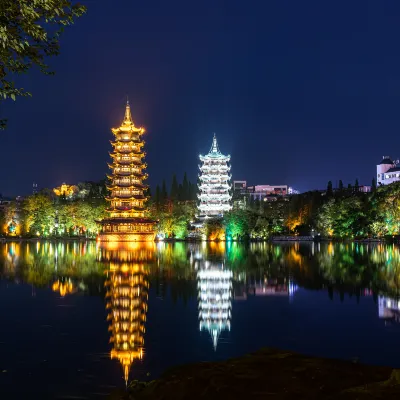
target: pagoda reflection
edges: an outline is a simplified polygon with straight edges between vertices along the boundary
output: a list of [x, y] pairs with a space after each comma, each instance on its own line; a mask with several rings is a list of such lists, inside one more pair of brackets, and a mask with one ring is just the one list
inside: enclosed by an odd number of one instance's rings
[[105, 243], [100, 246], [99, 260], [107, 263], [106, 276], [106, 307], [108, 311], [109, 330], [111, 334], [110, 340], [112, 347], [110, 354], [111, 359], [117, 359], [122, 365], [125, 382], [128, 382], [130, 370], [134, 360], [142, 360], [144, 352], [144, 342], [145, 326], [147, 310], [149, 283], [148, 277], [149, 273], [149, 265], [154, 256], [154, 243], [130, 243], [123, 246], [112, 243]]
[[211, 246], [208, 251], [196, 252], [194, 256], [194, 264], [197, 271], [199, 326], [200, 331], [207, 330], [210, 334], [212, 339], [214, 350], [216, 350], [219, 338], [221, 333], [226, 330], [230, 331], [231, 325], [232, 295], [232, 290], [233, 274], [231, 270], [227, 269], [223, 260], [224, 249]]

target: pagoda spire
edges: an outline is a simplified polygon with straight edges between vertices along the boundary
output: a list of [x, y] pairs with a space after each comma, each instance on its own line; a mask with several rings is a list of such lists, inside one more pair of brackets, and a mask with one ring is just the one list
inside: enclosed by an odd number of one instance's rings
[[215, 153], [213, 154], [220, 153], [220, 151], [218, 145], [216, 134], [214, 133], [212, 145], [210, 151], [210, 153]]
[[123, 124], [126, 125], [133, 125], [133, 122], [131, 114], [130, 106], [128, 98], [127, 99], [125, 113]]

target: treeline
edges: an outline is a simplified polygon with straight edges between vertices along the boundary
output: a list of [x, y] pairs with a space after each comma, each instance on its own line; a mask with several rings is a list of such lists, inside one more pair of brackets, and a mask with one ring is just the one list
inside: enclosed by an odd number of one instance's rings
[[181, 183], [179, 183], [175, 173], [172, 177], [171, 188], [167, 191], [165, 179], [161, 187], [157, 185], [155, 192], [150, 199], [149, 205], [150, 217], [158, 221], [156, 229], [159, 237], [179, 239], [185, 239], [189, 234], [191, 227], [191, 223], [195, 218], [197, 207], [196, 208], [197, 190], [197, 184], [193, 184], [188, 180], [186, 172]]
[[39, 193], [28, 196], [21, 200], [16, 200], [7, 205], [0, 214], [0, 225], [2, 229], [2, 234], [16, 236], [38, 236], [42, 237], [55, 236], [76, 236], [95, 237], [97, 233], [98, 229], [97, 221], [105, 217], [105, 213], [106, 203], [104, 199], [105, 187], [105, 181], [98, 182], [87, 182], [79, 184], [80, 190], [80, 195], [67, 200], [64, 195], [56, 196], [51, 189], [43, 189]]
[[[240, 201], [235, 199], [232, 211], [226, 213], [222, 219], [210, 219], [201, 227], [195, 224], [197, 211], [196, 186], [190, 182], [185, 174], [180, 184], [174, 175], [169, 192], [164, 181], [161, 188], [156, 189], [148, 204], [148, 216], [158, 221], [157, 232], [161, 237], [183, 239], [193, 236], [216, 240], [232, 239], [236, 240], [257, 239], [264, 240], [276, 235], [317, 235], [341, 239], [366, 238], [379, 238], [400, 235], [400, 182], [378, 187], [372, 186], [372, 192], [366, 194], [357, 185], [346, 187], [342, 185], [333, 190], [330, 182], [325, 192], [313, 191], [287, 197], [276, 197], [267, 201], [251, 201], [250, 197], [243, 197]], [[107, 204], [104, 197], [104, 183], [92, 184], [91, 188], [82, 186], [81, 192], [85, 191], [86, 195], [68, 199], [58, 196], [49, 190], [44, 190], [38, 194], [26, 197], [23, 201], [14, 201], [0, 213], [0, 221], [3, 234], [45, 236], [56, 235], [67, 236], [82, 235], [94, 238], [98, 230], [97, 221], [105, 217]]]
[[178, 183], [177, 179], [176, 174], [173, 174], [171, 186], [169, 191], [167, 191], [167, 186], [164, 178], [161, 188], [158, 184], [155, 190], [154, 196], [152, 196], [152, 200], [157, 204], [161, 204], [167, 201], [193, 201], [197, 200], [197, 182], [195, 185], [188, 180], [186, 172], [185, 172], [182, 183]]
[[284, 198], [277, 197], [275, 201], [246, 201], [240, 207], [236, 202], [232, 211], [225, 214], [223, 219], [208, 221], [204, 227], [203, 236], [212, 239], [266, 239], [272, 236], [281, 235], [319, 236], [328, 238], [349, 239], [382, 238], [400, 235], [400, 182], [378, 187], [373, 184], [371, 193], [364, 193], [356, 180], [356, 184], [345, 187], [341, 184], [334, 190], [330, 181], [326, 191], [312, 191]]

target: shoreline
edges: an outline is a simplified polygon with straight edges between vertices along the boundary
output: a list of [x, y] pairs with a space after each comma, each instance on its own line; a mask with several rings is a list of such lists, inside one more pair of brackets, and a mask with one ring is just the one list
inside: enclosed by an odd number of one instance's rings
[[[197, 240], [193, 239], [174, 239], [154, 240], [154, 243], [199, 243], [203, 242], [218, 243], [228, 243], [232, 242], [237, 243], [272, 243], [276, 244], [281, 243], [312, 243], [310, 242], [319, 243], [323, 242], [346, 243], [365, 243], [369, 244], [378, 243], [388, 243], [392, 244], [398, 242], [386, 240], [385, 238], [381, 239], [374, 238], [368, 239], [351, 239], [329, 238], [321, 238], [317, 240], [306, 237], [286, 236], [284, 237], [274, 237], [266, 239], [231, 240], [219, 240], [201, 239]], [[25, 237], [0, 237], [0, 243], [11, 242], [27, 242], [50, 241], [56, 242], [67, 241], [79, 241], [83, 242], [88, 241], [97, 241], [97, 238], [71, 237], [63, 237], [51, 238], [33, 237], [29, 238]], [[131, 243], [140, 243], [140, 241]]]
[[294, 398], [315, 399], [348, 399], [399, 398], [400, 394], [400, 370], [392, 367], [367, 365], [354, 361], [314, 357], [290, 351], [268, 348], [264, 348], [252, 353], [223, 361], [197, 363], [173, 367], [164, 372], [159, 378], [150, 382], [130, 381], [126, 392], [120, 391], [119, 396], [112, 398], [141, 400], [214, 399], [222, 398], [239, 399], [253, 398], [258, 399], [290, 399]]
[[57, 242], [66, 241], [96, 241], [96, 238], [68, 238], [70, 237], [62, 238], [38, 238], [32, 237], [34, 238], [14, 237], [7, 237], [5, 238], [0, 238], [0, 243], [13, 242], [30, 242], [51, 241]]

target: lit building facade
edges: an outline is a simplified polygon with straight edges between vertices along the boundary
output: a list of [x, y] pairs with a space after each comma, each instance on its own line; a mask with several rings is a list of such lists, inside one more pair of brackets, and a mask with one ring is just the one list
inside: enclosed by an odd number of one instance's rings
[[383, 156], [382, 160], [377, 166], [377, 180], [376, 178], [377, 185], [385, 185], [390, 184], [394, 182], [400, 181], [400, 167], [398, 167], [398, 161], [394, 162], [389, 156]]
[[301, 192], [287, 185], [261, 185], [247, 186], [247, 181], [233, 181], [233, 186], [234, 190], [233, 195], [234, 204], [235, 208], [239, 208], [244, 209], [249, 201], [273, 201], [279, 198], [284, 198], [287, 196], [298, 194]]
[[209, 217], [220, 217], [226, 212], [232, 209], [231, 201], [232, 199], [230, 178], [230, 167], [229, 162], [231, 156], [222, 154], [219, 149], [216, 136], [214, 135], [212, 145], [208, 154], [199, 156], [201, 162], [199, 180], [200, 180], [198, 197], [199, 201], [198, 209], [200, 218]]
[[143, 182], [148, 176], [144, 172], [146, 165], [144, 158], [145, 154], [143, 150], [144, 143], [142, 136], [145, 130], [134, 126], [132, 119], [129, 103], [127, 103], [123, 123], [119, 128], [111, 129], [115, 139], [111, 143], [113, 147], [112, 157], [113, 161], [109, 166], [113, 173], [107, 177], [111, 183], [108, 187], [110, 194], [106, 199], [110, 202], [110, 206], [107, 210], [111, 217], [101, 220], [101, 231], [98, 237], [100, 241], [151, 241], [155, 239], [154, 221], [145, 217], [147, 211], [146, 204], [148, 198], [144, 195], [148, 187]]
[[198, 286], [198, 300], [200, 331], [207, 330], [211, 335], [214, 348], [216, 351], [219, 337], [222, 331], [226, 330], [230, 330], [231, 324], [232, 294], [232, 284], [233, 274], [231, 270], [224, 269], [223, 263], [218, 263], [199, 260], [198, 263], [197, 280]]
[[62, 183], [62, 185], [53, 189], [53, 193], [54, 192], [56, 196], [65, 196], [65, 198], [70, 199], [71, 199], [77, 194], [79, 190], [77, 186], [73, 185], [69, 185], [65, 183]]

